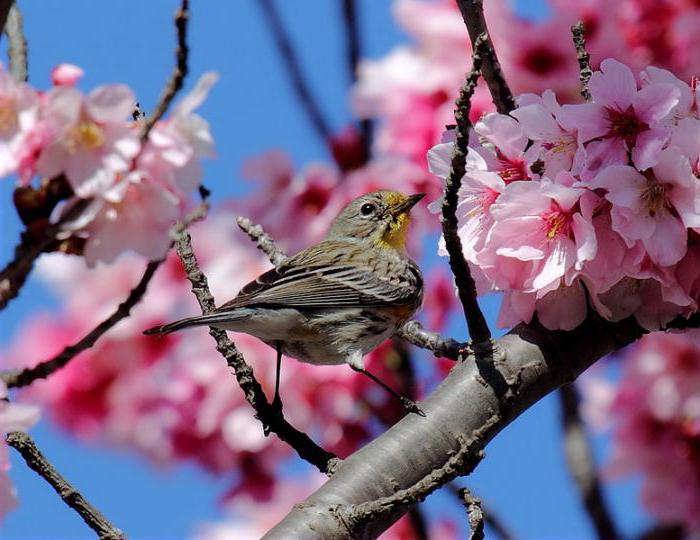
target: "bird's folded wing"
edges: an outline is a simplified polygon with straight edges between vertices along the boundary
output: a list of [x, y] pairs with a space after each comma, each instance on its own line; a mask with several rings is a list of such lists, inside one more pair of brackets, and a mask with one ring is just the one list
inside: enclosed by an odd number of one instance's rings
[[399, 283], [395, 280], [382, 277], [362, 267], [335, 264], [328, 266], [305, 266], [289, 265], [268, 271], [242, 289], [237, 297], [218, 308], [222, 311], [239, 307], [259, 305], [282, 307], [312, 308], [353, 306], [385, 306], [411, 302], [416, 290], [407, 283]]

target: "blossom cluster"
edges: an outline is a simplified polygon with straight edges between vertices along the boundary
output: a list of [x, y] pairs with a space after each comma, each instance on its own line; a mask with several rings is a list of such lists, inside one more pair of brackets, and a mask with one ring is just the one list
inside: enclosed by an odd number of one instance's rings
[[641, 500], [645, 508], [653, 515], [664, 522], [685, 524], [690, 537], [700, 532], [700, 332], [693, 330], [681, 334], [655, 333], [645, 337], [622, 354], [625, 361], [619, 382], [615, 385], [601, 378], [590, 378], [584, 386], [585, 408], [589, 419], [604, 418], [606, 424], [599, 427], [614, 427], [611, 458], [604, 471], [608, 479], [634, 474], [642, 474]]
[[5, 69], [0, 69], [0, 177], [15, 173], [23, 186], [29, 184], [35, 175], [48, 179], [64, 178], [70, 188], [71, 198], [51, 216], [55, 220], [78, 199], [89, 200], [87, 208], [76, 218], [65, 224], [65, 232], [85, 240], [84, 257], [91, 267], [98, 261], [111, 262], [123, 251], [132, 250], [150, 259], [162, 258], [169, 244], [168, 230], [182, 214], [191, 193], [202, 182], [201, 158], [214, 155], [213, 141], [206, 122], [193, 112], [204, 100], [218, 77], [213, 73], [205, 73], [191, 93], [178, 104], [169, 118], [156, 123], [145, 142], [141, 140], [142, 126], [131, 118], [137, 106], [135, 96], [128, 86], [121, 84], [103, 85], [84, 95], [76, 86], [83, 73], [77, 66], [63, 64], [52, 71], [53, 87], [43, 93], [22, 82], [17, 82]]
[[[677, 316], [690, 314], [698, 309], [697, 261], [700, 254], [695, 242], [700, 225], [700, 194], [697, 182], [700, 134], [696, 90], [665, 70], [650, 67], [639, 74], [639, 85], [629, 67], [608, 58], [590, 80], [591, 103], [559, 106], [553, 93], [522, 95], [510, 116], [490, 113], [475, 125], [459, 197], [459, 232], [467, 260], [474, 266], [482, 289], [505, 291], [499, 322], [505, 327], [532, 319], [534, 312], [548, 329], [573, 329], [584, 319], [589, 302], [605, 319], [618, 320], [634, 315], [645, 328], [657, 329]], [[431, 171], [445, 177], [454, 142], [436, 145], [429, 153]]]
[[[515, 13], [515, 3], [507, 0], [492, 0], [484, 3], [486, 21], [507, 80], [514, 93], [555, 91], [561, 103], [580, 101], [576, 54], [571, 39], [570, 26], [581, 19], [586, 24], [586, 45], [595, 68], [606, 57], [613, 57], [639, 71], [650, 64], [670, 70], [683, 79], [689, 79], [700, 71], [700, 57], [692, 52], [699, 46], [696, 28], [700, 18], [700, 6], [695, 2], [684, 0], [621, 0], [614, 2], [603, 0], [548, 0], [549, 14], [541, 20], [527, 20]], [[376, 146], [378, 151], [404, 156], [418, 163], [424, 163], [426, 150], [438, 142], [445, 125], [454, 124], [452, 110], [467, 68], [471, 48], [457, 4], [452, 0], [394, 0], [395, 20], [414, 42], [400, 45], [378, 60], [365, 59], [360, 64], [358, 82], [353, 91], [353, 104], [359, 116], [377, 118], [381, 121]], [[480, 84], [473, 99], [471, 117], [474, 122], [485, 112], [494, 110], [487, 89]]]

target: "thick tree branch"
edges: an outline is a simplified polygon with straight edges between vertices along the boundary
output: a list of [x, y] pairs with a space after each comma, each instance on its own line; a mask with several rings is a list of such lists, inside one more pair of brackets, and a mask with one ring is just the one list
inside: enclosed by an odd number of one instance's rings
[[113, 525], [74, 488], [48, 461], [28, 434], [21, 432], [13, 432], [8, 434], [6, 438], [7, 444], [17, 450], [29, 467], [42, 477], [56, 492], [69, 507], [76, 511], [85, 522], [97, 535], [100, 539], [109, 540], [126, 540], [125, 534]]
[[28, 79], [28, 65], [27, 42], [23, 30], [23, 19], [19, 8], [15, 2], [10, 10], [7, 17], [4, 30], [8, 40], [8, 49], [9, 71], [17, 81], [26, 82]]
[[151, 130], [155, 125], [163, 116], [169, 107], [176, 95], [183, 87], [185, 78], [188, 73], [188, 60], [189, 50], [187, 42], [187, 31], [190, 14], [189, 9], [189, 0], [182, 0], [181, 5], [175, 17], [175, 24], [177, 33], [176, 64], [169, 80], [162, 93], [159, 101], [153, 114], [145, 120], [142, 136], [142, 143], [146, 141]]
[[591, 101], [591, 95], [588, 88], [588, 84], [592, 75], [592, 70], [590, 64], [590, 57], [585, 46], [585, 27], [583, 22], [580, 21], [571, 27], [573, 40], [577, 53], [577, 58], [579, 66], [579, 73], [581, 84], [581, 88], [580, 92], [585, 101]]
[[269, 28], [273, 35], [277, 48], [283, 59], [285, 67], [292, 83], [293, 89], [320, 139], [328, 144], [332, 135], [330, 125], [322, 113], [317, 103], [314, 99], [307, 83], [303, 76], [300, 64], [273, 0], [260, 0], [259, 3]]
[[467, 262], [464, 257], [461, 240], [458, 234], [458, 221], [456, 214], [458, 203], [458, 195], [462, 179], [466, 171], [466, 160], [468, 149], [469, 132], [471, 128], [469, 116], [471, 98], [478, 82], [482, 66], [482, 58], [487, 36], [484, 34], [475, 39], [472, 70], [467, 74], [464, 85], [456, 102], [455, 117], [457, 123], [456, 136], [450, 171], [445, 182], [445, 192], [443, 200], [441, 221], [444, 240], [449, 257], [449, 264], [454, 275], [460, 299], [468, 326], [471, 341], [478, 346], [490, 344], [491, 334], [485, 319], [478, 304], [476, 287]]
[[66, 347], [57, 355], [32, 367], [18, 371], [2, 373], [0, 377], [9, 388], [26, 386], [39, 379], [45, 379], [56, 371], [65, 367], [78, 354], [92, 347], [102, 335], [123, 319], [129, 316], [131, 310], [141, 299], [145, 293], [148, 285], [163, 260], [149, 262], [145, 271], [138, 284], [132, 289], [127, 297], [110, 316], [99, 324], [80, 340], [74, 344]]
[[[317, 445], [304, 433], [299, 431], [286, 421], [282, 415], [277, 413], [268, 401], [260, 384], [256, 379], [252, 369], [228, 337], [225, 331], [211, 327], [209, 332], [216, 342], [217, 348], [232, 369], [248, 403], [252, 406], [267, 432], [275, 433], [298, 453], [300, 457], [317, 467], [321, 472], [332, 473], [340, 461], [336, 456]], [[209, 289], [207, 279], [201, 270], [192, 249], [189, 232], [182, 231], [176, 243], [178, 253], [203, 314], [211, 313], [217, 307]]]
[[[426, 331], [418, 321], [410, 321], [397, 331], [395, 335], [420, 348], [429, 350], [437, 356], [457, 360], [461, 349], [465, 346], [450, 338], [445, 338], [436, 333]], [[267, 255], [273, 265], [277, 266], [286, 260], [287, 256], [276, 244], [274, 240], [264, 231], [261, 225], [255, 224], [248, 218], [240, 216], [236, 219], [238, 226], [245, 232], [261, 251]]]
[[570, 473], [580, 493], [585, 508], [600, 540], [617, 540], [620, 536], [604, 498], [601, 484], [596, 472], [589, 441], [586, 432], [579, 410], [579, 396], [574, 383], [564, 385], [559, 389], [558, 394], [560, 400], [561, 414], [566, 460]]
[[469, 34], [474, 52], [477, 48], [477, 42], [483, 34], [485, 42], [482, 71], [498, 113], [507, 114], [515, 108], [515, 102], [511, 91], [506, 82], [492, 42], [487, 30], [483, 9], [483, 0], [456, 0]]
[[[426, 494], [426, 478], [434, 477], [430, 488], [437, 487], [469, 469], [454, 465], [457, 457], [463, 466], [476, 463], [487, 442], [534, 403], [563, 384], [571, 381], [601, 357], [625, 346], [642, 336], [646, 332], [631, 318], [613, 324], [592, 313], [577, 329], [569, 332], [549, 331], [537, 323], [519, 325], [496, 343], [494, 361], [488, 365], [476, 362], [473, 355], [457, 364], [445, 380], [421, 405], [427, 416], [407, 415], [385, 433], [343, 461], [331, 479], [304, 502], [295, 506], [285, 518], [265, 538], [375, 538]], [[510, 387], [509, 395], [503, 395], [487, 382], [489, 365], [498, 371]], [[348, 510], [357, 519], [359, 510], [374, 509], [366, 519], [346, 520]], [[434, 479], [435, 471], [444, 471], [446, 465], [450, 472]]]

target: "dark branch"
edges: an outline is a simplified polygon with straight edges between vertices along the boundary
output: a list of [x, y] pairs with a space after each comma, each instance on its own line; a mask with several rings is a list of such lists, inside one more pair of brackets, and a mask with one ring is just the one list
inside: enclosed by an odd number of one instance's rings
[[592, 75], [592, 70], [590, 64], [590, 57], [585, 46], [585, 27], [584, 22], [580, 21], [571, 27], [573, 40], [577, 53], [577, 60], [578, 60], [581, 85], [580, 93], [587, 103], [591, 100], [591, 95], [588, 88], [588, 84]]
[[23, 232], [19, 243], [15, 249], [14, 259], [7, 264], [0, 272], [0, 311], [5, 308], [10, 301], [16, 297], [31, 271], [36, 260], [56, 239], [64, 224], [76, 219], [91, 201], [84, 199], [78, 199], [63, 215], [57, 223], [49, 225], [38, 231], [28, 229]]
[[506, 82], [492, 42], [488, 33], [483, 11], [483, 5], [482, 0], [456, 0], [467, 28], [474, 52], [477, 48], [477, 40], [484, 39], [483, 62], [482, 71], [498, 113], [507, 114], [515, 108], [515, 102], [511, 91]]
[[0, 34], [4, 30], [7, 18], [10, 10], [14, 3], [14, 0], [0, 0]]
[[169, 107], [178, 92], [182, 89], [185, 78], [188, 73], [188, 58], [189, 50], [187, 42], [187, 32], [190, 13], [189, 12], [189, 0], [182, 0], [181, 6], [175, 17], [175, 23], [177, 34], [176, 64], [169, 80], [162, 93], [159, 101], [153, 114], [145, 121], [144, 128], [142, 135], [142, 143], [146, 141], [151, 130], [155, 125], [163, 116]]
[[[357, 79], [357, 68], [359, 63], [361, 52], [360, 36], [357, 12], [357, 4], [356, 0], [342, 0], [343, 8], [343, 19], [346, 36], [347, 48], [348, 66], [350, 81], [353, 85]], [[362, 137], [365, 156], [370, 157], [373, 135], [373, 124], [371, 119], [364, 118], [359, 121], [360, 132]]]
[[419, 507], [415, 505], [408, 513], [409, 518], [414, 535], [415, 540], [429, 540], [425, 517]]
[[97, 341], [102, 336], [118, 322], [129, 316], [131, 310], [141, 299], [145, 293], [148, 285], [163, 260], [149, 262], [139, 282], [131, 291], [127, 297], [108, 318], [103, 321], [75, 344], [65, 347], [59, 354], [48, 360], [42, 362], [33, 367], [13, 372], [3, 373], [0, 377], [8, 387], [21, 387], [29, 385], [38, 379], [45, 379], [56, 371], [65, 367], [78, 354], [92, 347]]
[[484, 523], [485, 517], [481, 505], [481, 501], [476, 497], [466, 488], [461, 488], [458, 492], [466, 511], [471, 532], [469, 536], [469, 540], [484, 540]]
[[560, 400], [561, 414], [566, 460], [569, 471], [580, 493], [584, 506], [600, 540], [617, 540], [620, 536], [604, 498], [600, 481], [596, 473], [589, 441], [586, 432], [579, 410], [579, 396], [575, 386], [572, 382], [561, 387], [558, 393]]
[[13, 432], [8, 434], [6, 438], [7, 444], [17, 450], [29, 467], [42, 477], [56, 492], [69, 507], [76, 511], [89, 527], [97, 534], [100, 539], [109, 540], [126, 540], [125, 534], [113, 525], [76, 490], [47, 460], [37, 447], [31, 437], [25, 433], [19, 432]]
[[10, 10], [5, 25], [5, 33], [8, 39], [8, 49], [9, 71], [17, 81], [26, 82], [28, 79], [28, 65], [27, 42], [23, 30], [23, 18], [16, 2]]
[[[228, 337], [225, 331], [211, 327], [209, 332], [216, 342], [217, 349], [233, 370], [246, 399], [255, 411], [265, 430], [276, 434], [296, 451], [300, 457], [317, 467], [322, 472], [330, 474], [339, 463], [339, 459], [316, 444], [304, 433], [299, 431], [286, 421], [282, 415], [277, 413], [268, 401], [260, 384], [256, 379], [252, 369]], [[192, 250], [190, 234], [183, 230], [176, 243], [177, 251], [203, 314], [211, 313], [217, 307], [209, 289], [207, 278], [202, 272]]]
[[457, 123], [456, 136], [450, 171], [445, 182], [445, 193], [443, 198], [441, 223], [450, 266], [455, 278], [458, 293], [464, 312], [472, 342], [478, 346], [490, 343], [491, 333], [478, 304], [476, 287], [467, 262], [464, 257], [461, 240], [458, 234], [458, 221], [456, 214], [458, 203], [458, 195], [462, 179], [466, 171], [466, 160], [468, 149], [469, 132], [471, 128], [469, 117], [472, 96], [476, 87], [482, 65], [482, 55], [486, 41], [485, 33], [475, 41], [472, 70], [467, 74], [465, 83], [456, 102], [455, 117]]
[[317, 103], [312, 96], [308, 85], [302, 73], [301, 67], [288, 35], [273, 0], [259, 0], [259, 4], [265, 17], [267, 24], [273, 35], [277, 48], [283, 59], [285, 67], [290, 78], [295, 92], [317, 134], [327, 145], [330, 141], [332, 133], [329, 123], [323, 115]]

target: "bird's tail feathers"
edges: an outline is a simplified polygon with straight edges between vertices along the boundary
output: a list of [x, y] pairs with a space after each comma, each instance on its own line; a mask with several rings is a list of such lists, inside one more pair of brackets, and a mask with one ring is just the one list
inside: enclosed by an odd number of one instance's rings
[[215, 325], [218, 323], [231, 322], [233, 318], [231, 312], [220, 312], [186, 318], [163, 325], [148, 329], [143, 332], [144, 335], [151, 335], [160, 334], [165, 335], [175, 331], [190, 327], [208, 325]]

